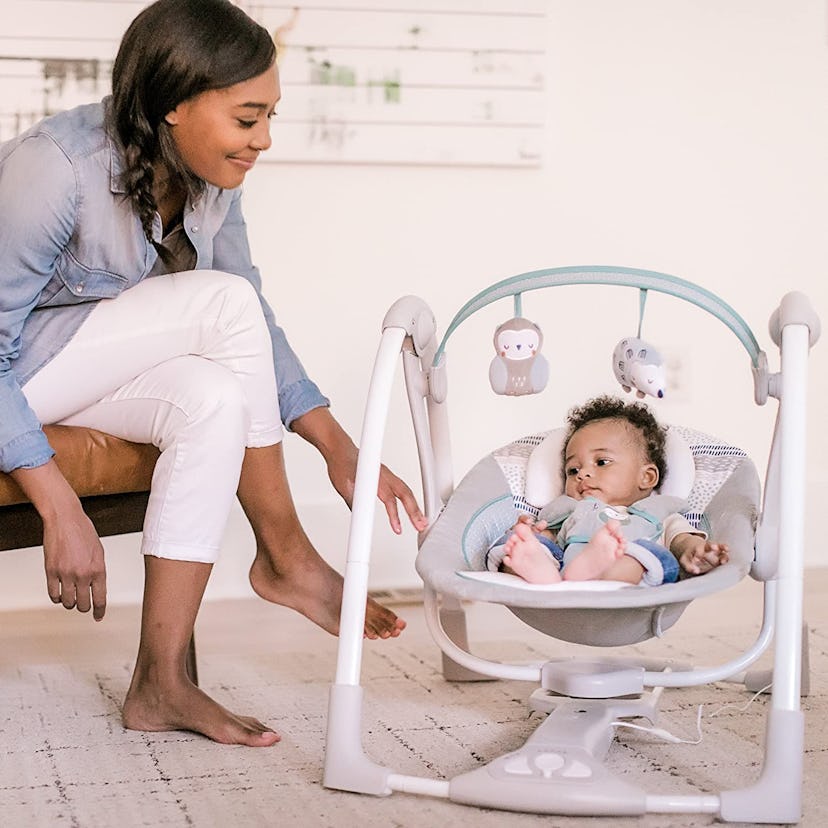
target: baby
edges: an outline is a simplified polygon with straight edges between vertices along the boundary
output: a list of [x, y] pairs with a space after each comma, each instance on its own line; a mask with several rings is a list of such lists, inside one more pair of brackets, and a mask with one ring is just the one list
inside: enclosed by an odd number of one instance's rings
[[700, 574], [728, 561], [728, 546], [708, 541], [706, 534], [692, 527], [678, 512], [682, 499], [653, 493], [665, 471], [665, 432], [645, 405], [602, 395], [569, 412], [569, 430], [563, 454], [564, 494], [543, 508], [536, 523], [525, 516], [515, 525], [503, 548], [502, 567], [532, 583], [553, 583], [563, 580], [602, 579], [649, 585], [677, 581], [680, 566], [689, 574]]

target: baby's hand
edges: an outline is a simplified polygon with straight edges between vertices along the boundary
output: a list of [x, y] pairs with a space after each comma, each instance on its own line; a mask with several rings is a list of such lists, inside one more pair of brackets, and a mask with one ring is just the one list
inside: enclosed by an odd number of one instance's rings
[[518, 519], [518, 524], [524, 524], [529, 526], [535, 533], [539, 533], [547, 529], [547, 521], [543, 520], [537, 520], [528, 514], [521, 514]]
[[679, 562], [683, 569], [693, 576], [705, 573], [729, 561], [729, 550], [726, 544], [715, 543], [698, 536], [690, 535], [682, 544]]

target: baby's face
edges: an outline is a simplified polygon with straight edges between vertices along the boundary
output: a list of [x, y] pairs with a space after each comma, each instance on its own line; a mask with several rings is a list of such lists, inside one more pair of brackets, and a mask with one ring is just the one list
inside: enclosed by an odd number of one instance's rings
[[578, 500], [593, 497], [609, 504], [628, 506], [650, 494], [658, 482], [658, 473], [655, 465], [647, 460], [641, 436], [634, 427], [625, 421], [608, 419], [594, 421], [581, 428], [572, 435], [566, 447], [564, 468], [565, 476], [565, 493]]

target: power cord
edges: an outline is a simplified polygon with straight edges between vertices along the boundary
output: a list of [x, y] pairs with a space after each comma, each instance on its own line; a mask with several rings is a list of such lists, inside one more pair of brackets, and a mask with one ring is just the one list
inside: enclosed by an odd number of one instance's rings
[[[703, 705], [698, 706], [696, 720], [696, 730], [699, 738], [693, 739], [685, 739], [677, 736], [663, 728], [649, 727], [621, 720], [612, 721], [612, 726], [629, 728], [649, 733], [667, 742], [674, 743], [699, 744], [703, 737], [701, 724]], [[729, 703], [723, 705], [713, 712], [708, 714], [708, 718], [713, 718], [725, 710], [734, 708], [739, 712], [744, 712], [759, 696], [772, 687], [771, 683], [754, 693], [748, 701], [741, 705]]]

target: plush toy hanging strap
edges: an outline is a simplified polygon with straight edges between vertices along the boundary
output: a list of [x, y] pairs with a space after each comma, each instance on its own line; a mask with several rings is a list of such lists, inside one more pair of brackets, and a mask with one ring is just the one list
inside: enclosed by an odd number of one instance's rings
[[645, 306], [648, 296], [648, 292], [646, 288], [639, 289], [639, 319], [637, 337], [641, 338]]

